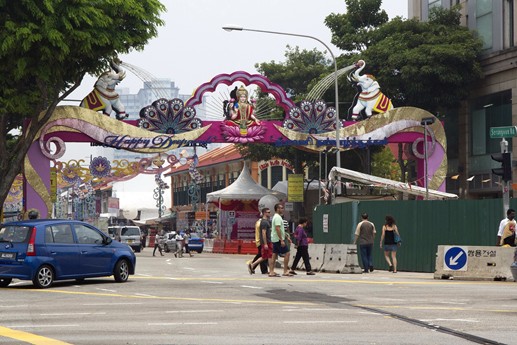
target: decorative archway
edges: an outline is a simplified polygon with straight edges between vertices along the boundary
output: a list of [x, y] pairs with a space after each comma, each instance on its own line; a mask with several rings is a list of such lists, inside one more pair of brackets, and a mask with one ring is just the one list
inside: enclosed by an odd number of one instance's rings
[[[336, 144], [335, 119], [335, 108], [327, 106], [324, 101], [305, 101], [295, 105], [281, 87], [261, 75], [239, 71], [229, 74], [221, 74], [200, 86], [186, 103], [178, 99], [169, 100], [159, 99], [141, 110], [139, 121], [119, 121], [85, 108], [70, 106], [57, 107], [49, 121], [40, 131], [25, 159], [24, 166], [25, 181], [24, 186], [25, 208], [37, 208], [42, 215], [50, 215], [52, 204], [50, 196], [50, 161], [59, 159], [65, 152], [65, 142], [94, 142], [115, 148], [144, 153], [160, 153], [184, 146], [226, 142], [249, 143], [260, 142], [280, 146], [291, 145], [315, 151], [321, 151]], [[405, 143], [418, 162], [418, 180], [423, 178], [423, 146], [424, 128], [421, 124], [421, 118], [434, 116], [421, 109], [408, 107], [394, 109], [359, 122], [344, 122], [339, 133], [340, 146], [342, 150], [391, 143]], [[202, 121], [196, 117], [196, 107], [200, 105], [205, 94], [213, 91], [220, 85], [233, 86], [240, 83], [246, 86], [255, 85], [261, 92], [271, 95], [277, 106], [283, 109], [285, 116], [283, 121], [268, 120], [257, 122], [245, 133], [237, 131], [227, 121]], [[444, 191], [447, 166], [445, 133], [440, 120], [427, 127], [433, 144], [429, 153], [428, 170], [431, 177], [429, 188]], [[57, 149], [51, 153], [52, 142]], [[224, 110], [221, 104], [221, 118]]]

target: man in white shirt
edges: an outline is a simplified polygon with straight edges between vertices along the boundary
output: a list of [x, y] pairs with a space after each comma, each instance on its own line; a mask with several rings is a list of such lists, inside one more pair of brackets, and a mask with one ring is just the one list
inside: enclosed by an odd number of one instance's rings
[[501, 221], [499, 227], [497, 237], [497, 241], [496, 245], [501, 246], [506, 245], [514, 247], [515, 245], [515, 231], [517, 224], [515, 220], [514, 221], [515, 215], [515, 210], [511, 209], [507, 209], [507, 217]]

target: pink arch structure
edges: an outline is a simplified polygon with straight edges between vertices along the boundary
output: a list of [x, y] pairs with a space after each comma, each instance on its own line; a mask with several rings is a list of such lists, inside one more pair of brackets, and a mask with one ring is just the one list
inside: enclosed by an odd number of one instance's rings
[[[26, 209], [35, 208], [40, 210], [40, 214], [50, 216], [52, 208], [50, 193], [50, 164], [64, 154], [66, 142], [94, 142], [121, 149], [151, 154], [165, 152], [187, 145], [230, 142], [223, 121], [202, 121], [202, 125], [190, 130], [173, 134], [166, 134], [156, 131], [151, 131], [138, 127], [138, 121], [120, 121], [87, 109], [75, 106], [61, 106], [56, 109], [48, 123], [41, 130], [31, 147], [24, 161], [24, 205]], [[208, 92], [213, 92], [219, 84], [231, 86], [236, 83], [242, 83], [246, 86], [255, 85], [273, 96], [278, 106], [285, 110], [286, 117], [284, 121], [262, 121], [260, 130], [262, 134], [252, 138], [242, 137], [242, 143], [259, 142], [277, 145], [290, 145], [316, 151], [323, 151], [327, 146], [336, 144], [335, 130], [331, 129], [327, 131], [317, 127], [318, 123], [333, 122], [334, 110], [321, 102], [317, 103], [304, 102], [306, 121], [299, 121], [296, 128], [287, 125], [293, 112], [298, 106], [291, 101], [281, 87], [261, 75], [238, 71], [230, 74], [221, 74], [198, 87], [193, 96], [185, 104], [185, 109], [195, 109], [201, 102], [203, 95]], [[421, 186], [423, 175], [423, 128], [420, 124], [422, 118], [434, 116], [420, 108], [404, 107], [391, 110], [360, 122], [344, 122], [340, 134], [340, 145], [343, 150], [375, 144], [405, 143], [408, 148], [407, 152], [412, 153], [418, 162], [418, 176]], [[428, 126], [432, 149], [428, 153], [429, 188], [445, 191], [445, 179], [447, 168], [445, 132], [440, 121], [436, 120], [432, 125]], [[182, 109], [175, 109], [174, 117], [182, 113]], [[305, 123], [312, 123], [312, 128], [304, 127]], [[51, 151], [52, 142], [56, 148], [55, 152]], [[327, 112], [318, 113], [318, 109], [322, 109]]]

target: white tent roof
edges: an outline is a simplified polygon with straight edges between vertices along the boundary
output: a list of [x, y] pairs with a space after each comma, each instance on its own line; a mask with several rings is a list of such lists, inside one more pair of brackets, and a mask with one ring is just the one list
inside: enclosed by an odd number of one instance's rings
[[212, 192], [207, 194], [207, 202], [215, 202], [221, 199], [234, 200], [259, 200], [266, 195], [273, 195], [280, 199], [286, 199], [286, 194], [279, 192], [270, 190], [256, 183], [252, 178], [246, 163], [245, 163], [242, 171], [237, 179], [229, 186], [221, 190]]
[[424, 197], [428, 194], [429, 199], [456, 199], [459, 197], [455, 194], [449, 193], [431, 189], [426, 190], [425, 188], [417, 186], [413, 186], [409, 184], [378, 177], [346, 169], [335, 167], [333, 167], [329, 174], [329, 180], [333, 181], [337, 177], [342, 177], [359, 182], [364, 183], [386, 186], [395, 190]]

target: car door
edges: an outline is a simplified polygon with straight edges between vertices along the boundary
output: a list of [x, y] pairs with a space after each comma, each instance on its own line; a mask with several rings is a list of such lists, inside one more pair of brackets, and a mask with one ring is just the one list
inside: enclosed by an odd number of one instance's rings
[[108, 245], [103, 244], [104, 237], [101, 232], [84, 224], [74, 224], [74, 230], [76, 235], [80, 258], [80, 264], [82, 272], [86, 275], [93, 276], [110, 275], [112, 270], [111, 266], [114, 250]]
[[79, 253], [77, 245], [74, 240], [71, 224], [67, 223], [62, 223], [45, 226], [45, 244], [50, 261], [56, 269], [56, 278], [61, 279], [75, 275], [81, 270], [80, 265]]

